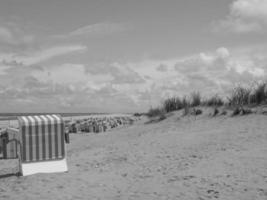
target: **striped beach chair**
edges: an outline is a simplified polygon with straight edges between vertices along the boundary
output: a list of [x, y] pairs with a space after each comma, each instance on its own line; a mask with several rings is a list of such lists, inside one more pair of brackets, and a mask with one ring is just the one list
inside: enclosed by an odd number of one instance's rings
[[20, 149], [19, 157], [20, 163], [20, 172], [23, 176], [38, 173], [67, 172], [66, 152], [65, 137], [66, 137], [65, 132], [64, 122], [62, 118], [58, 115], [41, 115], [39, 116], [24, 116], [18, 117], [19, 126], [18, 135], [19, 133]]

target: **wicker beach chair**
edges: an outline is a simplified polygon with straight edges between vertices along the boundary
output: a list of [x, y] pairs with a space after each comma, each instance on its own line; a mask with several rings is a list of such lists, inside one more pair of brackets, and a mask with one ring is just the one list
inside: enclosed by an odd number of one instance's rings
[[68, 138], [65, 132], [64, 122], [62, 118], [58, 115], [43, 115], [39, 116], [24, 116], [18, 117], [19, 125], [19, 129], [16, 131], [19, 136], [19, 154], [18, 152], [20, 167], [20, 174], [24, 176], [39, 173], [65, 172], [69, 169], [67, 168], [66, 153], [66, 148], [65, 141], [69, 143]]

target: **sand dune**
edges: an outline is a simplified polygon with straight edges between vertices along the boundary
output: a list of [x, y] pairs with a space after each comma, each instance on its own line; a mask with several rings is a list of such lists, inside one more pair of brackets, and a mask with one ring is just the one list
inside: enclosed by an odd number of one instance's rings
[[[41, 174], [25, 177], [9, 177], [0, 179], [0, 199], [137, 199], [224, 199], [240, 199], [244, 200], [259, 199], [263, 200], [267, 199], [267, 116], [255, 114], [235, 117], [221, 116], [212, 118], [205, 114], [197, 117], [179, 117], [181, 113], [177, 112], [163, 121], [144, 125], [144, 120], [126, 128], [122, 128], [99, 134], [71, 135], [71, 142], [68, 146], [68, 160], [69, 172], [56, 174]], [[5, 164], [1, 160], [1, 166], [3, 169]]]

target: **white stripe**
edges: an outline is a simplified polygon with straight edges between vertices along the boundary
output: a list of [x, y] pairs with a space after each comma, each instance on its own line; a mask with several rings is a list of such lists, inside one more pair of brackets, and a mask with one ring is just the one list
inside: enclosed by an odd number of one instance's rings
[[54, 115], [47, 115], [47, 118], [49, 118], [52, 124], [52, 125], [57, 124], [57, 121], [51, 116], [56, 116]]
[[53, 119], [50, 115], [47, 115], [47, 119], [48, 117], [52, 123], [52, 124], [56, 124], [55, 123], [54, 117]]
[[32, 116], [28, 116], [32, 124], [35, 125], [36, 124], [35, 120]]
[[55, 134], [59, 134], [57, 133], [55, 133], [55, 127], [56, 123], [54, 118], [53, 118], [49, 115], [46, 116], [50, 119], [51, 123], [52, 121], [51, 126], [51, 134], [50, 132], [51, 136], [52, 146], [51, 144], [52, 148], [52, 157], [55, 157], [55, 147], [56, 149], [55, 144]]
[[24, 122], [25, 126], [29, 126], [28, 119], [25, 117], [23, 116], [21, 117]]
[[[41, 118], [40, 117], [36, 115], [37, 116], [33, 116], [35, 117], [34, 120], [37, 121], [38, 124], [41, 124], [42, 122]], [[35, 119], [36, 118], [38, 119]]]
[[62, 150], [62, 146], [63, 144], [64, 146], [64, 141], [62, 145], [62, 143], [61, 127], [62, 120], [59, 116], [55, 115], [52, 115], [57, 119], [57, 123], [58, 129], [57, 128], [58, 132], [57, 134], [58, 138], [58, 155], [61, 156], [63, 152], [62, 152], [61, 148]]
[[54, 117], [59, 121], [57, 122], [61, 122], [61, 118], [57, 115], [53, 115], [53, 117]]

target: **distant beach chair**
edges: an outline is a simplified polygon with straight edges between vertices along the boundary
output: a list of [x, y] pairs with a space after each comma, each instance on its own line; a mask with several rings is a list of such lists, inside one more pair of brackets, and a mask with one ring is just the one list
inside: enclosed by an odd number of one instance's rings
[[94, 129], [93, 124], [90, 123], [89, 125], [88, 132], [94, 132]]
[[[64, 120], [58, 115], [41, 115], [39, 116], [24, 116], [18, 117], [19, 129], [9, 128], [7, 130], [8, 135], [13, 135], [13, 140], [16, 140], [16, 155], [19, 159], [19, 174], [24, 176], [39, 173], [45, 173], [64, 172], [68, 171], [66, 157], [66, 147], [65, 142], [69, 144], [69, 137], [68, 133], [65, 133]], [[13, 152], [6, 148], [5, 151]], [[14, 145], [9, 148], [15, 148]], [[10, 143], [10, 139], [8, 139], [8, 143]], [[14, 156], [13, 154], [10, 156]]]
[[18, 158], [18, 143], [19, 137], [18, 139], [17, 129], [12, 128], [8, 128], [3, 132], [2, 133], [0, 137], [2, 149], [3, 159], [14, 159]]

